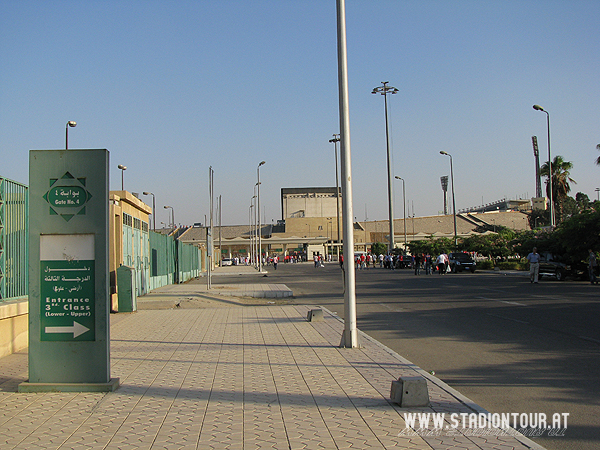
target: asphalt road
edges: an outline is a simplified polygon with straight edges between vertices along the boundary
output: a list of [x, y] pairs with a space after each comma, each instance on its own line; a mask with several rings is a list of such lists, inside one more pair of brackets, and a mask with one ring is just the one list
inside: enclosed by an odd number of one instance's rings
[[[600, 287], [584, 282], [544, 279], [538, 284], [531, 284], [526, 274], [487, 272], [416, 276], [409, 270], [372, 269], [356, 271], [357, 313], [357, 327], [427, 371], [434, 371], [435, 375], [491, 412], [504, 413], [545, 413], [549, 418], [555, 413], [569, 413], [565, 437], [537, 437], [535, 441], [549, 449], [590, 450], [600, 448]], [[341, 270], [334, 262], [316, 270], [311, 263], [301, 264], [279, 264], [277, 272], [270, 267], [265, 281], [285, 284], [292, 289], [297, 303], [321, 305], [344, 316]], [[247, 277], [237, 276], [218, 279], [225, 283], [248, 282]]]

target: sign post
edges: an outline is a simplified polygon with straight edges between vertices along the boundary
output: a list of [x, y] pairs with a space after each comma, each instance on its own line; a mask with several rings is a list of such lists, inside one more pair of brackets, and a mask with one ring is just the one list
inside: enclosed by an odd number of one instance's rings
[[108, 167], [109, 155], [107, 150], [31, 150], [30, 155], [30, 174], [29, 337], [29, 381], [19, 385], [19, 392], [56, 392], [113, 391], [119, 386], [119, 380], [110, 378], [110, 365], [108, 247]]

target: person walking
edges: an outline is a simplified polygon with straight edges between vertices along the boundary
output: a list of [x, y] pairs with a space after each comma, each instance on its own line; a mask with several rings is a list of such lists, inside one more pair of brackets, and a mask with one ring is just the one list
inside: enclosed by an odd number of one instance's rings
[[430, 275], [431, 274], [431, 270], [432, 260], [431, 256], [428, 252], [425, 257], [425, 265], [426, 275]]
[[539, 273], [539, 266], [540, 256], [537, 252], [537, 248], [535, 246], [531, 253], [526, 257], [529, 262], [530, 266], [530, 283], [538, 283]]
[[591, 250], [593, 249], [589, 249], [588, 252], [589, 252], [588, 263], [588, 268], [590, 283], [593, 284], [598, 284], [598, 280], [595, 274], [597, 265], [597, 259], [595, 253]]
[[277, 264], [278, 266], [279, 259], [278, 255], [274, 255], [273, 258], [273, 262], [274, 270], [277, 270]]
[[420, 275], [421, 263], [421, 255], [417, 253], [417, 254], [413, 256], [414, 272], [415, 275]]

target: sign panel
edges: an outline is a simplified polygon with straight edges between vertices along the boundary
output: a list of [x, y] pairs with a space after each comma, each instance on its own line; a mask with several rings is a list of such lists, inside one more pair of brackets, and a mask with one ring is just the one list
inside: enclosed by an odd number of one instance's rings
[[41, 341], [69, 341], [76, 340], [95, 341], [95, 284], [94, 235], [42, 235], [40, 241], [40, 272], [41, 276], [40, 285], [41, 298], [40, 302], [41, 310]]
[[20, 392], [76, 390], [111, 390], [118, 386], [110, 376], [110, 337], [109, 330], [110, 298], [108, 265], [109, 251], [108, 151], [101, 149], [85, 150], [30, 150], [29, 230], [29, 381], [19, 386]]

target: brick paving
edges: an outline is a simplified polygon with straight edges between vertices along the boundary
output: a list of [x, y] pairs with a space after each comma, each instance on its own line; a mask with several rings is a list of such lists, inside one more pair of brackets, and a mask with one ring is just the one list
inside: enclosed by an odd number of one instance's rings
[[[360, 334], [361, 349], [338, 349], [344, 323], [326, 310], [323, 322], [306, 322], [307, 306], [255, 306], [243, 307], [192, 309], [148, 310], [111, 316], [111, 377], [120, 377], [121, 387], [112, 393], [56, 393], [34, 394], [16, 393], [17, 385], [27, 379], [27, 352], [22, 352], [0, 359], [0, 449], [122, 449], [389, 449], [516, 449], [541, 448], [525, 437], [508, 435], [475, 437], [460, 429], [455, 433], [438, 433], [429, 437], [407, 432], [403, 414], [409, 412], [479, 413], [482, 409], [440, 381], [367, 336]], [[389, 401], [391, 381], [402, 375], [411, 376], [417, 374], [427, 378], [431, 407], [401, 408]]]

